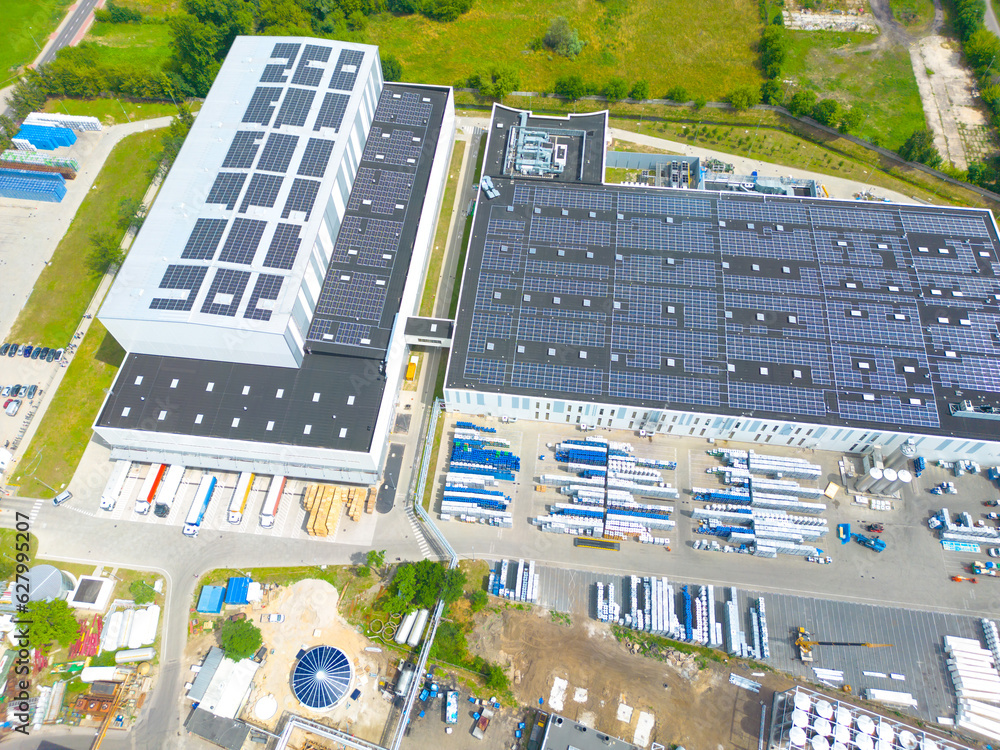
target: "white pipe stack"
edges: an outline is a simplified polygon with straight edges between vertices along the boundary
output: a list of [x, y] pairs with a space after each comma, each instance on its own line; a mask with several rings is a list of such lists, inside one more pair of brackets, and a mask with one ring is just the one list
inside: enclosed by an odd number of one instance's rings
[[956, 726], [984, 735], [996, 741], [1000, 741], [1000, 706], [992, 705], [1000, 703], [1000, 675], [996, 667], [997, 659], [994, 646], [997, 642], [995, 625], [987, 620], [982, 620], [984, 629], [990, 649], [984, 649], [978, 640], [944, 636], [947, 667], [952, 679], [958, 701], [956, 716]]

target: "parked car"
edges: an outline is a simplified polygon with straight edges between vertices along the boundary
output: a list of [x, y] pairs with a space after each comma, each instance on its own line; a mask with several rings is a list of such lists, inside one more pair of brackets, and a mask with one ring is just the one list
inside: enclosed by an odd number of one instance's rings
[[54, 361], [56, 354], [56, 349], [50, 348], [46, 357], [46, 361], [50, 363]]
[[10, 342], [5, 342], [0, 349], [0, 356], [6, 356], [11, 346]]
[[72, 498], [72, 493], [68, 491], [63, 491], [56, 496], [53, 500], [53, 505], [58, 506], [66, 502]]
[[10, 396], [12, 387], [8, 385], [9, 386], [4, 386], [2, 390], [0, 390], [0, 397], [6, 398]]
[[31, 359], [33, 360], [37, 360], [41, 354], [42, 349], [36, 346], [32, 351]]
[[8, 398], [4, 401], [3, 405], [4, 411], [8, 407], [13, 400], [14, 399]]
[[56, 351], [56, 353], [55, 357], [58, 361], [62, 359], [64, 353], [64, 349], [61, 348]]
[[1000, 557], [1000, 547], [993, 547], [988, 549], [988, 555], [992, 557]]
[[8, 416], [15, 416], [20, 407], [21, 403], [22, 403], [20, 399], [14, 399], [9, 402], [9, 404], [5, 407], [5, 411]]
[[261, 646], [255, 654], [253, 660], [259, 663], [263, 663], [266, 658], [268, 650], [266, 646]]
[[27, 346], [26, 344], [20, 344], [18, 348], [16, 353], [19, 355], [23, 356], [25, 350]]
[[30, 358], [34, 348], [31, 344], [26, 345], [22, 354], [23, 358]]
[[28, 390], [28, 385], [21, 385], [17, 394], [16, 394], [18, 398], [26, 398]]
[[11, 389], [10, 396], [15, 398], [18, 397], [21, 385], [19, 384], [15, 384], [10, 387]]
[[283, 614], [275, 613], [270, 614], [261, 614], [261, 622], [281, 623], [285, 620], [285, 616]]
[[12, 343], [8, 352], [7, 353], [7, 357], [12, 357], [16, 356], [19, 346], [18, 344]]
[[46, 347], [42, 348], [39, 355], [39, 359], [43, 360], [46, 359], [50, 349], [49, 347]]
[[28, 399], [32, 399], [35, 395], [39, 387], [35, 384], [33, 384], [28, 387], [27, 394], [26, 394]]

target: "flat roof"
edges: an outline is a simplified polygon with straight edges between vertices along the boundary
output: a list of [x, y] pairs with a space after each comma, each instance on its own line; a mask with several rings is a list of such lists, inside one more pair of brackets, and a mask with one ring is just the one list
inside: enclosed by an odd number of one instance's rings
[[361, 106], [374, 108], [378, 87], [368, 92], [371, 78], [382, 84], [377, 47], [330, 40], [295, 37], [240, 36], [234, 40], [209, 93], [103, 305], [101, 317], [190, 323], [284, 333], [309, 265], [309, 255], [323, 223], [323, 212], [337, 186], [337, 170], [349, 139], [363, 136], [351, 127]]
[[609, 750], [635, 750], [636, 746], [632, 744], [564, 717], [553, 714], [550, 718], [546, 727], [544, 738], [540, 750]]
[[[500, 196], [491, 200], [479, 192], [447, 379], [447, 388], [714, 414], [996, 439], [998, 421], [952, 416], [951, 407], [964, 399], [1000, 412], [1000, 243], [992, 216], [985, 210], [565, 183], [503, 177], [496, 168], [506, 144], [492, 126], [484, 164]], [[495, 106], [493, 114], [509, 118], [508, 111]]]
[[384, 358], [400, 304], [431, 169], [447, 102], [446, 89], [388, 84], [382, 91], [336, 241], [307, 336], [306, 347], [311, 351]]
[[442, 338], [450, 339], [453, 335], [454, 321], [447, 319], [441, 319], [417, 317], [411, 317], [407, 319], [404, 330], [405, 335], [410, 336], [418, 336]]
[[251, 726], [242, 721], [230, 718], [222, 718], [200, 708], [192, 709], [185, 722], [185, 729], [227, 750], [240, 750], [244, 745]]

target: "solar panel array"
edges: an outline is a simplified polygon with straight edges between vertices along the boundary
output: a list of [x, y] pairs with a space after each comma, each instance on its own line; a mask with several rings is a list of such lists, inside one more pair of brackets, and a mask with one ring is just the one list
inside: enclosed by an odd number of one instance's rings
[[[149, 304], [151, 309], [185, 312], [196, 309], [205, 314], [234, 317], [240, 314], [248, 320], [270, 321], [272, 305], [284, 287], [283, 273], [292, 271], [301, 248], [304, 224], [312, 216], [319, 193], [320, 179], [326, 176], [336, 142], [333, 137], [301, 137], [302, 130], [311, 133], [327, 126], [339, 131], [366, 55], [362, 51], [337, 49], [334, 61], [328, 44], [274, 43], [258, 83], [243, 110], [241, 127], [233, 136], [205, 202], [231, 213], [220, 219], [218, 208], [212, 208], [212, 215], [197, 219], [180, 255], [189, 264], [172, 264], [165, 270], [156, 293]], [[215, 263], [233, 264], [241, 269], [216, 267]], [[393, 140], [394, 155], [404, 147]], [[281, 222], [272, 210], [279, 206]], [[208, 292], [201, 290], [207, 281]], [[296, 127], [300, 134], [288, 130]]]
[[[433, 144], [427, 140], [440, 122], [442, 100], [435, 105], [429, 98], [400, 86], [389, 84], [384, 88], [350, 194], [307, 338], [314, 348], [346, 346], [368, 348], [374, 357], [387, 346], [412, 250], [413, 232], [423, 201], [422, 193], [414, 185], [424, 184], [433, 155]], [[402, 116], [404, 104], [419, 114], [420, 122], [407, 122], [404, 129], [399, 117], [394, 120], [386, 119], [393, 115]], [[344, 56], [338, 63], [346, 67], [356, 63]]]
[[1000, 393], [1000, 245], [989, 220], [981, 212], [737, 196], [560, 183], [556, 186], [494, 177], [500, 198], [479, 198], [448, 387], [721, 413], [753, 411], [754, 416], [906, 429], [940, 427], [956, 397], [996, 399]]

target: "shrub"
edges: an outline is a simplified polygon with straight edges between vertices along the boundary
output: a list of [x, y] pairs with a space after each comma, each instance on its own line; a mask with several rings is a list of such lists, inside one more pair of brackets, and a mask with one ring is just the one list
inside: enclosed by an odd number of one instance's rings
[[687, 90], [682, 86], [674, 86], [667, 91], [665, 95], [667, 99], [675, 102], [682, 103], [689, 101], [689, 96]]
[[897, 153], [907, 161], [922, 163], [934, 169], [942, 163], [942, 158], [933, 143], [933, 135], [928, 129], [922, 129], [912, 133]]
[[806, 90], [802, 90], [796, 92], [791, 98], [787, 106], [789, 110], [793, 115], [800, 116], [806, 115], [811, 113], [816, 104], [817, 96], [815, 92]]
[[231, 621], [227, 620], [223, 624], [219, 631], [219, 641], [225, 652], [225, 656], [235, 661], [239, 661], [253, 655], [262, 645], [261, 631], [255, 624], [248, 620]]
[[587, 94], [587, 87], [580, 75], [574, 74], [562, 77], [556, 79], [554, 88], [554, 92], [559, 95], [574, 101]]
[[832, 126], [836, 123], [839, 110], [839, 105], [834, 99], [825, 99], [820, 101], [814, 106], [811, 114], [814, 119], [824, 125], [828, 126]]
[[746, 110], [760, 103], [761, 99], [761, 91], [759, 87], [751, 84], [746, 84], [737, 87], [728, 94], [727, 98], [728, 102], [738, 111]]
[[585, 44], [580, 38], [576, 30], [570, 27], [566, 17], [557, 17], [551, 23], [543, 39], [543, 44], [558, 54], [572, 59], [581, 53]]
[[381, 59], [382, 72], [384, 80], [389, 81], [401, 81], [403, 74], [403, 69], [401, 63], [395, 56], [388, 55]]
[[630, 99], [637, 100], [645, 100], [649, 98], [650, 88], [648, 81], [644, 80], [640, 80], [634, 83], [628, 95]]
[[618, 101], [625, 98], [628, 94], [629, 88], [625, 80], [619, 77], [612, 77], [605, 85], [602, 92], [609, 101]]

